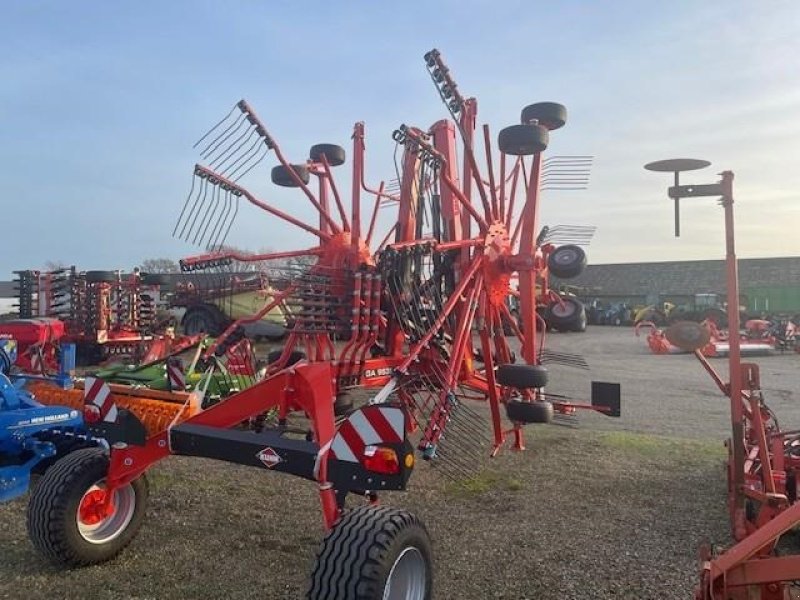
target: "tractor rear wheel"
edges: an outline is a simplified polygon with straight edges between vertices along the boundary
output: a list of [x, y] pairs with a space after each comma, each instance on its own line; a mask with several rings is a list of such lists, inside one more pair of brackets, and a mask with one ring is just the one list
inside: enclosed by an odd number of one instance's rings
[[406, 600], [429, 600], [432, 596], [432, 552], [430, 538], [424, 525], [415, 515], [399, 509], [383, 506], [364, 505], [345, 513], [324, 539], [312, 572], [309, 591], [306, 596], [308, 600], [332, 600], [336, 599], [367, 600], [401, 599]]
[[551, 423], [554, 412], [553, 405], [549, 402], [540, 401], [532, 402], [528, 402], [517, 400], [511, 400], [506, 403], [506, 413], [509, 420], [516, 422], [529, 424], [534, 423]]
[[215, 307], [201, 306], [193, 306], [188, 309], [181, 322], [184, 335], [196, 335], [204, 333], [214, 336], [220, 335], [225, 329], [222, 316]]
[[57, 565], [75, 567], [100, 563], [111, 559], [130, 543], [141, 527], [148, 498], [148, 485], [144, 475], [114, 491], [110, 507], [106, 511], [105, 504], [106, 493], [105, 480], [109, 466], [109, 457], [102, 448], [87, 448], [72, 452], [49, 468], [32, 492], [27, 512], [27, 526], [30, 539], [37, 550], [46, 558]]

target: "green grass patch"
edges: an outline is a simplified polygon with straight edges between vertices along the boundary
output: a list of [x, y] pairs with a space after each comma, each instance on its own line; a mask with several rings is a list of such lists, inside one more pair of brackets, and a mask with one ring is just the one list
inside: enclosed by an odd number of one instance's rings
[[484, 469], [472, 476], [448, 483], [445, 489], [446, 493], [452, 496], [464, 497], [477, 496], [492, 491], [507, 491], [516, 492], [524, 489], [524, 484], [520, 479], [495, 471]]
[[599, 436], [600, 444], [612, 450], [631, 456], [650, 459], [664, 459], [668, 462], [675, 462], [683, 464], [687, 462], [704, 462], [723, 460], [726, 452], [722, 440], [698, 440], [625, 432], [605, 432]]

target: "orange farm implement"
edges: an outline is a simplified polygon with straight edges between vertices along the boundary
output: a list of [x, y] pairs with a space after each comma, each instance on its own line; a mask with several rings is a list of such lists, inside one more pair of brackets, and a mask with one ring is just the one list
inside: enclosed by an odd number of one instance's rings
[[[696, 600], [789, 600], [794, 582], [800, 578], [800, 554], [778, 555], [777, 544], [782, 535], [800, 524], [800, 504], [797, 500], [800, 469], [800, 433], [781, 429], [775, 415], [766, 404], [762, 393], [758, 364], [741, 361], [743, 343], [739, 335], [731, 335], [727, 341], [728, 381], [717, 372], [700, 350], [710, 341], [709, 329], [693, 322], [678, 322], [664, 332], [671, 344], [693, 353], [719, 388], [730, 399], [731, 436], [727, 441], [728, 506], [734, 545], [716, 554], [708, 544], [701, 549], [701, 583], [696, 592]], [[702, 185], [679, 185], [679, 173], [708, 166], [709, 162], [691, 159], [674, 159], [647, 164], [646, 169], [674, 173], [674, 186], [669, 188], [669, 197], [675, 201], [675, 234], [679, 234], [678, 222], [679, 200], [683, 198], [718, 197], [724, 210], [726, 245], [728, 324], [731, 332], [739, 332], [739, 286], [734, 242], [733, 173], [725, 170], [717, 183]]]
[[[490, 430], [493, 455], [509, 440], [515, 449], [524, 449], [523, 425], [548, 422], [555, 412], [572, 414], [579, 408], [620, 416], [620, 385], [593, 381], [591, 401], [579, 402], [544, 392], [546, 378], [543, 318], [537, 315], [537, 293], [548, 294], [548, 263], [558, 248], [550, 237], [538, 239], [542, 185], [557, 180], [561, 163], [542, 159], [551, 133], [566, 124], [566, 108], [549, 101], [524, 107], [519, 123], [500, 130], [495, 145], [488, 125], [476, 128], [477, 100], [463, 97], [436, 49], [423, 57], [431, 78], [450, 115], [426, 129], [402, 125], [392, 135], [400, 156], [397, 186], [365, 183], [365, 124], [354, 124], [350, 202], [348, 211], [332, 171], [346, 162], [345, 149], [329, 143], [312, 146], [307, 161], [291, 164], [248, 102], [242, 101], [199, 142], [202, 163], [195, 166], [192, 186], [174, 234], [204, 248], [203, 254], [182, 260], [184, 270], [225, 281], [248, 262], [292, 261], [283, 274], [284, 286], [254, 314], [232, 323], [205, 352], [208, 357], [241, 339], [243, 325], [259, 319], [281, 304], [293, 316], [284, 346], [255, 385], [197, 413], [188, 399], [171, 419], [152, 427], [141, 422], [135, 400], [127, 405], [112, 387], [86, 390], [86, 418], [91, 430], [111, 443], [109, 455], [94, 449], [73, 453], [47, 472], [29, 503], [29, 530], [33, 543], [45, 556], [62, 565], [86, 565], [110, 559], [132, 539], [144, 519], [147, 469], [170, 454], [208, 457], [294, 475], [316, 484], [327, 532], [311, 574], [308, 598], [431, 598], [432, 583], [431, 547], [425, 525], [410, 512], [377, 504], [381, 492], [405, 489], [418, 456], [461, 473], [470, 466], [475, 439]], [[252, 206], [310, 235], [314, 243], [303, 249], [255, 255], [228, 251], [224, 245], [235, 216]], [[318, 221], [307, 223], [262, 200], [239, 181], [269, 154], [278, 160], [270, 174], [274, 184], [297, 189], [318, 212]], [[580, 268], [582, 252], [560, 252], [556, 266], [564, 272]], [[393, 209], [392, 227], [382, 239], [375, 232], [380, 207]], [[510, 325], [520, 344], [519, 361], [515, 363], [503, 323]], [[519, 319], [511, 316], [506, 300], [512, 292], [519, 300]], [[476, 401], [488, 404], [489, 425], [471, 405]], [[368, 402], [353, 409], [354, 392], [367, 390]], [[371, 215], [362, 214], [363, 195], [372, 197]], [[345, 505], [349, 495], [363, 499], [354, 509]], [[511, 291], [511, 277], [518, 278], [518, 289]]]

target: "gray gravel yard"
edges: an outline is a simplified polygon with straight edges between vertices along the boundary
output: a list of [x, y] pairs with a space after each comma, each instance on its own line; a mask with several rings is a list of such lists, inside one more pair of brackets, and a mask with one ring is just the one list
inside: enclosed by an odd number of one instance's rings
[[[728, 405], [698, 363], [690, 356], [654, 356], [629, 328], [593, 327], [583, 334], [549, 334], [548, 346], [566, 352], [581, 352], [591, 365], [591, 373], [553, 365], [549, 390], [587, 399], [590, 378], [623, 383], [623, 417], [617, 421], [595, 414], [581, 414], [576, 422], [528, 427], [526, 452], [505, 452], [496, 459], [482, 459], [473, 478], [453, 481], [426, 463], [417, 467], [408, 492], [385, 496], [385, 501], [417, 512], [431, 531], [436, 559], [435, 592], [436, 599], [689, 599], [696, 581], [696, 549], [703, 538], [726, 544], [728, 540], [722, 441], [728, 430]], [[25, 499], [0, 506], [0, 598], [253, 598], [276, 599], [301, 597], [322, 529], [314, 486], [295, 479], [197, 459], [170, 458], [151, 472], [151, 504], [145, 525], [130, 547], [112, 562], [88, 569], [60, 572], [46, 565], [34, 552], [26, 537], [24, 519]], [[800, 427], [800, 355], [760, 357], [766, 398], [785, 427]], [[725, 360], [713, 361], [725, 372]]]

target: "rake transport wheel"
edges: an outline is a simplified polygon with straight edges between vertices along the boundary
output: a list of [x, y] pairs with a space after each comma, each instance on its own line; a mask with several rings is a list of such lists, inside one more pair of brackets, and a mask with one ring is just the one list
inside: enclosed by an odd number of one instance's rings
[[548, 306], [545, 319], [553, 328], [563, 331], [575, 331], [580, 330], [581, 322], [584, 321], [583, 328], [585, 330], [585, 310], [583, 304], [575, 298], [568, 296], [562, 296], [560, 301], [555, 301]]
[[521, 123], [526, 124], [535, 121], [540, 125], [551, 131], [562, 127], [566, 124], [567, 116], [567, 111], [565, 106], [561, 104], [552, 102], [540, 102], [526, 106], [521, 113]]
[[517, 400], [511, 400], [506, 403], [506, 413], [509, 421], [530, 424], [551, 423], [554, 413], [553, 405], [549, 402], [542, 401], [528, 402]]
[[323, 155], [331, 167], [339, 166], [345, 163], [346, 157], [345, 149], [338, 145], [322, 143], [322, 144], [313, 145], [310, 150], [309, 155], [310, 160], [314, 162], [321, 162]]
[[517, 364], [503, 364], [498, 366], [496, 375], [496, 379], [499, 384], [505, 386], [520, 389], [533, 389], [546, 387], [548, 380], [548, 372], [546, 368], [539, 365]]
[[552, 275], [562, 279], [574, 278], [581, 274], [587, 263], [587, 258], [583, 249], [576, 245], [568, 244], [559, 247], [550, 254], [548, 258], [548, 267]]
[[510, 155], [523, 156], [532, 155], [544, 151], [547, 147], [549, 138], [547, 129], [539, 125], [531, 124], [522, 124], [507, 127], [501, 130], [498, 136], [498, 146], [500, 151]]
[[144, 476], [116, 490], [109, 509], [105, 509], [105, 479], [109, 465], [109, 456], [100, 448], [87, 448], [74, 451], [48, 469], [31, 495], [27, 513], [27, 528], [32, 543], [45, 558], [58, 565], [76, 567], [104, 562], [112, 558], [130, 543], [142, 524], [148, 497], [148, 484]]
[[[292, 176], [290, 170], [282, 165], [276, 165], [271, 172], [271, 179], [274, 184], [284, 187], [300, 187]], [[308, 184], [310, 180], [309, 169], [304, 165], [291, 165], [291, 168], [304, 184]]]
[[429, 600], [432, 596], [432, 553], [429, 535], [423, 523], [413, 514], [399, 509], [382, 506], [364, 505], [346, 513], [324, 539], [312, 572], [310, 586], [307, 596], [308, 600]]

